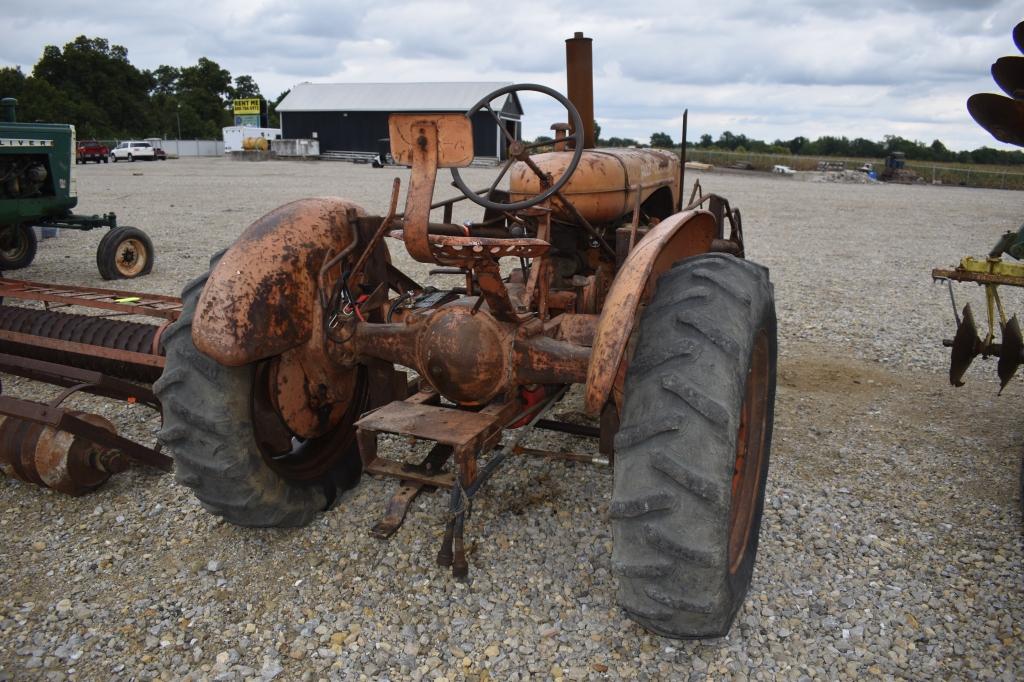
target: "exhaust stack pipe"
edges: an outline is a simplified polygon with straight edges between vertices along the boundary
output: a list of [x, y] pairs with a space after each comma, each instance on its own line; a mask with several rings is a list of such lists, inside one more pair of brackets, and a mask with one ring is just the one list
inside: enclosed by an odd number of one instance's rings
[[566, 40], [567, 82], [568, 97], [578, 111], [583, 121], [584, 148], [594, 148], [596, 144], [594, 125], [593, 77], [592, 64], [592, 39], [585, 37], [582, 32], [575, 32], [574, 37]]
[[0, 122], [11, 123], [16, 123], [16, 106], [17, 102], [16, 98], [6, 97], [0, 100]]

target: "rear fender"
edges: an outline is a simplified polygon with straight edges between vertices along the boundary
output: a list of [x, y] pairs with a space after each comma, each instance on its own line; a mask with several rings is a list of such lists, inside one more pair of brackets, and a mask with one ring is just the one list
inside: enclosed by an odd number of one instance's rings
[[[592, 414], [598, 414], [616, 386], [620, 389], [624, 376], [623, 360], [629, 340], [636, 324], [640, 305], [649, 301], [654, 292], [658, 277], [681, 259], [710, 251], [712, 243], [719, 233], [714, 216], [707, 211], [692, 210], [678, 213], [667, 218], [651, 229], [629, 254], [617, 274], [605, 300], [594, 338], [591, 358], [588, 368], [585, 398], [586, 411]], [[615, 403], [622, 403], [620, 394]]]
[[355, 227], [347, 217], [350, 209], [363, 216], [363, 210], [351, 202], [333, 198], [308, 198], [281, 206], [251, 224], [227, 251], [210, 275], [198, 302], [192, 335], [196, 348], [223, 365], [240, 366], [280, 354], [309, 340], [314, 329], [313, 316], [318, 313], [317, 280], [320, 268], [329, 254], [336, 254], [357, 240]]

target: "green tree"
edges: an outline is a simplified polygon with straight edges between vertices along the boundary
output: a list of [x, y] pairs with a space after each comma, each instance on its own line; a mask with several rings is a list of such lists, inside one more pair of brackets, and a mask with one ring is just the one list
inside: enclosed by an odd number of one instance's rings
[[790, 149], [791, 154], [798, 155], [804, 153], [804, 148], [809, 144], [809, 140], [805, 137], [801, 136], [797, 136], [787, 142], [783, 142], [782, 144]]
[[707, 148], [713, 146], [713, 137], [709, 134], [703, 134], [700, 136], [700, 140], [697, 146], [703, 148]]
[[15, 67], [0, 67], [0, 99], [7, 97], [21, 98], [25, 85], [26, 77], [19, 66]]
[[933, 141], [930, 147], [932, 154], [932, 158], [937, 161], [951, 161], [954, 155], [940, 140], [937, 139]]
[[656, 132], [651, 135], [650, 144], [653, 147], [672, 147], [674, 143], [669, 135], [663, 132]]
[[[16, 115], [18, 121], [25, 122], [60, 123], [75, 123], [72, 112], [80, 110], [65, 94], [44, 80], [29, 76], [24, 79], [20, 93], [14, 96], [19, 100]], [[87, 136], [89, 131], [79, 126], [79, 137]]]
[[281, 128], [280, 114], [276, 110], [277, 106], [278, 106], [290, 92], [290, 89], [283, 92], [272, 102], [268, 104], [268, 118], [269, 126], [273, 128]]
[[259, 98], [263, 99], [258, 85], [250, 75], [242, 75], [234, 78], [234, 85], [230, 90], [231, 99]]
[[727, 130], [722, 132], [719, 137], [715, 142], [715, 146], [722, 149], [730, 150], [734, 150], [740, 143], [736, 136], [730, 131]]
[[882, 144], [863, 138], [858, 137], [850, 142], [850, 155], [855, 157], [866, 158], [879, 158], [885, 155]]
[[179, 85], [180, 71], [178, 68], [166, 65], [161, 65], [150, 74], [153, 79], [153, 86], [151, 90], [151, 94], [173, 96], [177, 94]]
[[181, 68], [178, 83], [178, 97], [183, 137], [216, 138], [221, 137], [221, 128], [231, 124], [232, 120], [229, 104], [231, 99], [232, 81], [230, 73], [215, 62], [202, 56], [195, 65]]
[[151, 74], [140, 71], [129, 62], [127, 49], [119, 45], [112, 45], [104, 38], [89, 38], [83, 35], [66, 44], [63, 49], [51, 45], [44, 48], [43, 55], [32, 71], [33, 78], [44, 81], [64, 95], [51, 110], [53, 115], [58, 117], [54, 122], [75, 123], [83, 137], [112, 137], [141, 135], [148, 132], [149, 122], [148, 95], [153, 83]]
[[610, 147], [638, 147], [639, 143], [636, 139], [628, 138], [610, 137], [607, 141], [607, 145]]

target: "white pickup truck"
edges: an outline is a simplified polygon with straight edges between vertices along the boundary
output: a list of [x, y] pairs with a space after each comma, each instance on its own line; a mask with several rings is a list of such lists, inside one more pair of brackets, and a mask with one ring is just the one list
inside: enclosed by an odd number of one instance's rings
[[126, 160], [134, 162], [137, 159], [153, 160], [156, 158], [154, 148], [149, 142], [139, 141], [127, 141], [121, 143], [110, 152], [111, 161]]

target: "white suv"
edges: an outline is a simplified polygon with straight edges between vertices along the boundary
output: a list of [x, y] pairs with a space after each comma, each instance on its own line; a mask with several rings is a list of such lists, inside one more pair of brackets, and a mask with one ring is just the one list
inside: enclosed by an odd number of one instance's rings
[[122, 160], [134, 161], [137, 159], [154, 160], [155, 156], [154, 148], [149, 142], [137, 141], [122, 142], [115, 148], [111, 150], [110, 155], [111, 160], [115, 162]]

